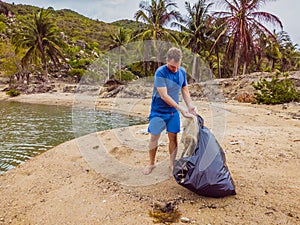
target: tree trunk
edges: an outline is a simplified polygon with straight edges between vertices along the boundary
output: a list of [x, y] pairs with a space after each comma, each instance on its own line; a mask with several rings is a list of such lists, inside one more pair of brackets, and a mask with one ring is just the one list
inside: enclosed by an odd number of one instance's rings
[[41, 37], [39, 35], [38, 38], [38, 42], [39, 50], [41, 54], [42, 64], [44, 76], [46, 77], [46, 80], [48, 80], [48, 71], [46, 57], [43, 44], [42, 43]]
[[145, 68], [144, 66], [145, 72], [145, 77], [148, 77], [149, 61], [149, 58], [150, 46], [148, 41], [146, 41], [145, 49], [144, 60], [145, 60], [144, 62]]
[[238, 42], [235, 52], [234, 64], [233, 77], [236, 77], [238, 75], [239, 59], [240, 49], [240, 45]]
[[219, 54], [219, 52], [215, 53], [217, 54], [218, 68], [218, 77], [221, 78], [222, 78], [221, 69], [221, 60]]
[[245, 75], [247, 67], [247, 63], [245, 62], [244, 61], [243, 70], [243, 75]]
[[13, 82], [13, 75], [10, 75], [9, 78], [9, 87], [11, 87]]
[[262, 58], [259, 54], [257, 61], [256, 71], [260, 71], [262, 62]]
[[272, 60], [271, 63], [271, 71], [274, 71], [275, 65], [275, 60]]
[[108, 56], [107, 63], [107, 80], [111, 79], [110, 78], [110, 59]]
[[195, 71], [197, 79], [197, 82], [200, 82], [201, 80], [201, 75], [203, 71], [200, 67], [201, 66], [200, 62], [201, 64], [200, 59], [198, 55], [196, 58], [196, 70]]
[[46, 59], [44, 60], [46, 61], [42, 60], [44, 61], [43, 64], [43, 69], [44, 77], [45, 75], [47, 82], [48, 80], [48, 71]]
[[194, 78], [196, 80], [195, 74], [196, 70], [196, 61], [197, 57], [196, 59], [196, 53], [194, 53], [193, 61], [192, 68], [192, 78]]
[[121, 72], [122, 68], [121, 63], [121, 57], [120, 53], [121, 54], [119, 49], [119, 72], [120, 80], [121, 82], [122, 78], [121, 75], [122, 77]]
[[30, 73], [28, 71], [26, 74], [27, 85], [29, 85], [30, 79]]

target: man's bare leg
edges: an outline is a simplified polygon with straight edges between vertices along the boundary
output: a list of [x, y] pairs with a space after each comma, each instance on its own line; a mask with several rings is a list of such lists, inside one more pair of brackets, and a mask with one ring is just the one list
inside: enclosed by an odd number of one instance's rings
[[158, 142], [160, 135], [161, 134], [157, 135], [150, 134], [149, 149], [149, 165], [144, 169], [143, 174], [145, 175], [149, 175], [155, 167], [155, 160], [156, 154], [158, 147]]
[[177, 134], [175, 133], [170, 133], [169, 131], [168, 135], [169, 141], [169, 146], [170, 162], [170, 168], [172, 172], [174, 167], [174, 162], [176, 158], [177, 152], [177, 148], [178, 144], [177, 139]]

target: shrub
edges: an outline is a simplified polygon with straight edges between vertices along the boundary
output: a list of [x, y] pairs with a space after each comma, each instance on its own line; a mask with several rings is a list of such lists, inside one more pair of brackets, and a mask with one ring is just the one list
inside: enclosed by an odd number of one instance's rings
[[0, 21], [0, 31], [1, 33], [5, 33], [7, 28], [5, 23]]
[[264, 72], [271, 72], [273, 70], [269, 67], [268, 67], [264, 69]]
[[69, 70], [68, 74], [72, 77], [77, 78], [75, 79], [79, 82], [83, 75], [84, 75], [85, 71], [85, 69], [79, 68], [73, 68]]
[[69, 62], [72, 67], [72, 68], [79, 69], [83, 69], [88, 68], [88, 67], [92, 62], [91, 60], [87, 59], [78, 59], [80, 60], [74, 59], [76, 60], [72, 60]]
[[5, 93], [11, 97], [14, 97], [20, 95], [20, 91], [14, 89], [11, 89]]
[[[300, 91], [296, 90], [295, 86], [292, 80], [288, 78], [288, 73], [283, 74], [279, 72], [277, 72], [274, 76], [271, 81], [269, 81], [264, 78], [260, 78], [260, 80], [256, 83], [253, 82], [252, 85], [255, 89], [255, 90], [259, 92], [254, 93], [255, 103], [262, 104], [280, 104], [295, 101], [300, 101]], [[281, 74], [282, 78], [279, 78]]]
[[114, 76], [115, 78], [119, 80], [126, 81], [131, 81], [135, 79], [136, 77], [131, 71], [125, 70], [121, 70], [121, 76], [120, 78], [120, 74], [118, 71]]

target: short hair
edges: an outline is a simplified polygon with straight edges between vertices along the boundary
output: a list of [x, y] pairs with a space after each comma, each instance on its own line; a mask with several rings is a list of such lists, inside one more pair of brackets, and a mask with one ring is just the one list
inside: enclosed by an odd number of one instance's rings
[[167, 53], [167, 60], [172, 60], [173, 58], [175, 62], [179, 62], [182, 58], [182, 52], [179, 48], [173, 47], [169, 49]]

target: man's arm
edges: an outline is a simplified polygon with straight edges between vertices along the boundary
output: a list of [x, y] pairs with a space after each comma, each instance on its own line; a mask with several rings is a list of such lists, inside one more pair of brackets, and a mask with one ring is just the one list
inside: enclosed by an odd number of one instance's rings
[[190, 117], [189, 114], [190, 113], [174, 101], [172, 97], [169, 96], [167, 92], [167, 88], [165, 87], [157, 87], [157, 90], [162, 100], [172, 107], [173, 107], [180, 111], [184, 117]]
[[192, 115], [197, 115], [197, 112], [195, 111], [197, 111], [195, 106], [193, 106], [191, 97], [190, 96], [189, 89], [188, 91], [188, 86], [183, 86], [181, 90], [184, 101], [188, 109], [189, 113], [194, 114]]

